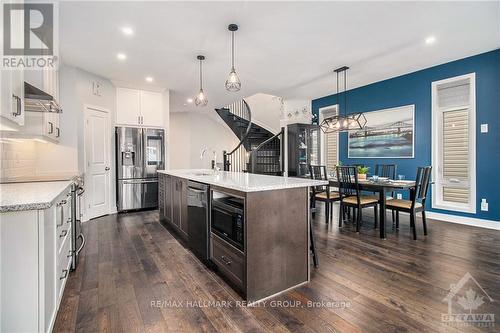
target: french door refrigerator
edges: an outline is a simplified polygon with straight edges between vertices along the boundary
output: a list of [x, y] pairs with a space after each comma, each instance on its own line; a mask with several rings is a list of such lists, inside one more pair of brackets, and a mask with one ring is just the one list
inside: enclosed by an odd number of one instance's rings
[[116, 189], [117, 193], [117, 207], [118, 211], [134, 210], [158, 207], [158, 179], [157, 170], [162, 170], [165, 166], [165, 161], [164, 154], [165, 150], [164, 137], [164, 130], [160, 129], [125, 127], [116, 127], [115, 131], [116, 155], [117, 179]]

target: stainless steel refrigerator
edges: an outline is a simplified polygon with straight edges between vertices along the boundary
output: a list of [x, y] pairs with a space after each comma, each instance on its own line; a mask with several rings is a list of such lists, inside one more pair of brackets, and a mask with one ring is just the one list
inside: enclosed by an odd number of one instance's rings
[[117, 178], [117, 207], [118, 211], [122, 211], [152, 208], [158, 207], [158, 181], [157, 170], [165, 169], [165, 160], [164, 155], [165, 151], [164, 130], [159, 129], [124, 127], [116, 127], [115, 131]]

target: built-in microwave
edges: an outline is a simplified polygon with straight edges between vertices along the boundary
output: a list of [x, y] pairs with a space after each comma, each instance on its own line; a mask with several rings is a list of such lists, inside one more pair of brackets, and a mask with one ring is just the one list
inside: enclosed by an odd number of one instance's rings
[[243, 200], [234, 200], [237, 198], [231, 198], [232, 200], [225, 198], [212, 201], [211, 231], [235, 247], [244, 252], [244, 221]]

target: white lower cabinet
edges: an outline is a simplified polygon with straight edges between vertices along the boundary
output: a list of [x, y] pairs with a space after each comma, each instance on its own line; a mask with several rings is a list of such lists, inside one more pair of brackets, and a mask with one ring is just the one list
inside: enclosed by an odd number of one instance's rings
[[35, 210], [0, 213], [0, 249], [1, 271], [0, 281], [1, 285], [0, 302], [0, 332], [51, 332], [69, 273], [71, 261], [70, 253], [71, 245], [71, 222], [70, 217], [71, 211], [70, 188], [68, 187], [55, 201], [52, 207], [44, 210]]

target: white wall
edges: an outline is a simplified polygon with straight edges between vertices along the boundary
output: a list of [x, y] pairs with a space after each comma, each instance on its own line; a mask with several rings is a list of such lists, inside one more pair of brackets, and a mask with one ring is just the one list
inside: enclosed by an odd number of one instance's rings
[[36, 142], [32, 140], [20, 140], [12, 141], [3, 139], [0, 143], [0, 180], [5, 181], [14, 181], [18, 179], [23, 179], [30, 178], [36, 175]]
[[271, 95], [260, 93], [244, 98], [248, 104], [251, 110], [252, 114], [252, 122], [268, 130], [274, 134], [278, 133], [281, 129], [280, 125], [281, 111], [281, 101], [278, 97]]
[[[215, 150], [217, 154], [217, 162], [221, 164], [223, 150], [229, 151], [235, 147], [239, 142], [233, 132], [221, 121], [215, 118], [216, 115], [214, 110], [214, 115], [198, 112], [174, 112], [170, 114], [170, 169], [195, 168], [210, 168], [211, 162], [213, 158], [212, 151]], [[203, 160], [200, 159], [200, 152], [205, 147], [210, 150], [206, 152]]]
[[311, 104], [311, 100], [299, 99], [285, 99], [283, 105], [282, 121], [281, 122], [282, 126], [286, 126], [286, 124], [300, 123], [311, 124], [312, 117]]

